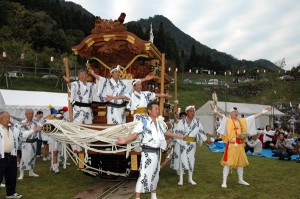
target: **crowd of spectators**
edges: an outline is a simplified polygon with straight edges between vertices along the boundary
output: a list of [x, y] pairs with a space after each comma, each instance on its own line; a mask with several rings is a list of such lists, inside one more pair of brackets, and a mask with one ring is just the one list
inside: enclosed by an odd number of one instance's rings
[[[300, 161], [300, 133], [296, 134], [295, 134], [291, 131], [287, 131], [282, 128], [276, 129], [271, 129], [271, 125], [267, 125], [265, 128], [259, 129], [257, 130], [258, 134], [257, 134], [261, 143], [261, 148], [264, 149], [271, 149], [273, 154], [272, 157], [277, 157], [281, 160], [285, 159], [290, 160], [292, 155], [298, 155], [297, 160], [298, 164]], [[247, 146], [246, 149], [247, 151]]]

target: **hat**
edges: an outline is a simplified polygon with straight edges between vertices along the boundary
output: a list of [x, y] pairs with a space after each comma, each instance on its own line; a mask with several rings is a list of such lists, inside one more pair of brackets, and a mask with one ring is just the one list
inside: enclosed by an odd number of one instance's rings
[[185, 108], [185, 112], [186, 112], [190, 109], [193, 108], [195, 111], [195, 106], [194, 105], [190, 105]]
[[237, 107], [232, 107], [229, 112], [230, 112], [230, 113], [234, 111], [238, 111]]
[[111, 73], [116, 70], [119, 70], [120, 72], [120, 65], [116, 65], [118, 66], [112, 66], [110, 70], [110, 74]]
[[49, 103], [50, 113], [51, 114], [57, 114], [58, 111], [50, 104]]
[[141, 80], [140, 79], [134, 79], [132, 83], [133, 87], [137, 82], [141, 82]]
[[61, 110], [65, 112], [69, 111], [68, 110], [68, 107], [66, 106], [64, 106]]

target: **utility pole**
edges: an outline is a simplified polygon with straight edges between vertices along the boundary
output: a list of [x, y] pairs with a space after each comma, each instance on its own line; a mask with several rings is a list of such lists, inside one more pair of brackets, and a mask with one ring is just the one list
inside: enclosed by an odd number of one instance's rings
[[1, 73], [2, 72], [1, 82], [0, 84], [5, 81], [4, 86], [5, 84], [8, 89], [9, 82], [9, 80], [11, 84], [12, 84], [11, 80], [7, 71], [6, 59], [7, 55], [5, 51], [4, 51], [2, 55], [3, 59], [3, 65]]
[[35, 61], [35, 76], [34, 74], [35, 78], [37, 74], [37, 54], [36, 52]]

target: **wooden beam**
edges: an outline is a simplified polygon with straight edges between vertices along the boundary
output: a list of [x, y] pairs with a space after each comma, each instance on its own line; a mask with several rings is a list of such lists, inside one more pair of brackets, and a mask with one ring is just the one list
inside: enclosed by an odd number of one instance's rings
[[178, 103], [177, 88], [177, 69], [178, 68], [174, 69], [174, 101], [175, 101], [174, 105], [174, 109], [173, 111], [178, 114], [179, 114], [178, 111]]
[[[69, 119], [71, 123], [73, 120], [73, 108], [70, 102], [70, 100], [69, 100], [71, 95], [69, 86], [68, 84], [69, 84], [71, 83], [67, 83], [67, 87], [68, 95], [68, 103]], [[66, 77], [69, 81], [70, 79], [69, 65], [69, 61], [68, 57], [65, 57], [64, 60], [65, 69], [66, 73]]]
[[[164, 94], [164, 84], [165, 68], [165, 55], [166, 54], [162, 53], [161, 69], [161, 76], [160, 83], [161, 81], [160, 90], [160, 94]], [[159, 101], [160, 103], [159, 102], [160, 110], [160, 115], [163, 116], [164, 104], [165, 99], [162, 96]]]

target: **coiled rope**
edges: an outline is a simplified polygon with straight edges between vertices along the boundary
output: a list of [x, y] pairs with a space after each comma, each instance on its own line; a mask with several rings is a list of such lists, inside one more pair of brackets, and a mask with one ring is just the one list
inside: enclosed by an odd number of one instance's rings
[[[118, 173], [110, 171], [105, 171], [99, 168], [94, 168], [87, 164], [89, 162], [88, 155], [88, 151], [92, 151], [98, 153], [109, 154], [113, 154], [122, 152], [126, 152], [126, 157], [128, 157], [130, 152], [133, 148], [138, 147], [138, 140], [134, 141], [126, 146], [122, 145], [117, 145], [115, 142], [118, 137], [125, 137], [129, 135], [132, 131], [135, 126], [138, 122], [133, 122], [112, 126], [104, 126], [84, 125], [76, 124], [68, 122], [61, 120], [48, 120], [45, 125], [52, 125], [51, 129], [48, 133], [53, 139], [62, 143], [62, 149], [65, 160], [68, 153], [74, 163], [77, 164], [77, 162], [83, 163], [85, 167], [84, 171], [96, 176], [97, 172], [105, 173], [111, 175], [123, 176], [125, 177], [129, 175], [130, 171], [127, 169], [126, 173]], [[84, 161], [79, 158], [78, 155], [67, 145], [75, 145], [80, 146], [85, 153], [85, 157]], [[64, 162], [64, 169], [66, 166], [66, 161]]]

